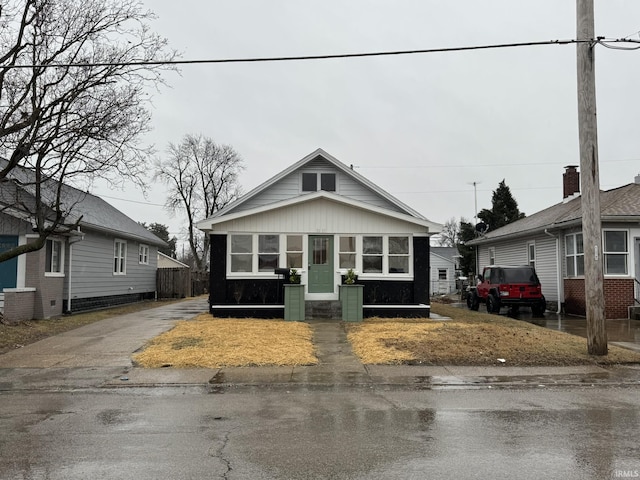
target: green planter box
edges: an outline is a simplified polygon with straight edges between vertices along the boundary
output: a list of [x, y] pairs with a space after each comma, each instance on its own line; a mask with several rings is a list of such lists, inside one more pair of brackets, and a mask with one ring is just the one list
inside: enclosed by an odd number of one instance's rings
[[284, 311], [284, 320], [289, 321], [305, 321], [305, 299], [304, 301], [305, 294], [304, 285], [300, 284], [284, 284], [284, 291], [285, 306]]
[[342, 320], [349, 322], [361, 322], [363, 319], [363, 294], [364, 286], [355, 284], [351, 285], [340, 285], [340, 297], [342, 312]]

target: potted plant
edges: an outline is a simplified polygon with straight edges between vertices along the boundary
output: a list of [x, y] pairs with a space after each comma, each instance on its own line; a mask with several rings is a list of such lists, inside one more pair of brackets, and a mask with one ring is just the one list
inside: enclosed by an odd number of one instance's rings
[[290, 270], [289, 281], [292, 284], [300, 284], [301, 278], [301, 276], [295, 268], [291, 268]]
[[350, 268], [345, 274], [343, 283], [340, 287], [340, 297], [342, 312], [342, 320], [356, 322], [362, 321], [363, 317], [363, 294], [364, 286], [356, 284], [357, 274], [354, 269]]

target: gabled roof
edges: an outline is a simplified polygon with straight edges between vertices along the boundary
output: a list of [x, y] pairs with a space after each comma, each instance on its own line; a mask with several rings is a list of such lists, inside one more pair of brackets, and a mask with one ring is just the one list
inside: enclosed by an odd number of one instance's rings
[[[72, 225], [80, 219], [79, 226], [88, 228], [124, 238], [129, 238], [155, 245], [166, 246], [164, 241], [102, 199], [87, 192], [82, 191], [62, 183], [61, 194], [61, 207], [68, 213], [64, 221], [68, 225]], [[19, 166], [10, 171], [7, 179], [13, 182], [23, 192], [33, 197], [35, 193], [34, 171]], [[52, 197], [56, 195], [58, 183], [50, 180], [41, 184], [43, 198]], [[15, 206], [6, 209], [5, 212], [29, 222], [30, 213]], [[0, 166], [7, 160], [0, 159]]]
[[[361, 175], [320, 148], [314, 151], [278, 174], [266, 181], [238, 199], [215, 213], [209, 218], [198, 223], [198, 225], [209, 222], [215, 218], [228, 215], [246, 202], [255, 197], [282, 179], [316, 159], [320, 157], [334, 166], [335, 168], [370, 190], [379, 196], [392, 204], [405, 214], [428, 222], [428, 221], [425, 217], [373, 183]], [[440, 225], [429, 222], [432, 226]]]
[[[480, 238], [470, 241], [467, 245], [474, 245], [512, 238], [555, 229], [567, 228], [581, 225], [582, 219], [582, 197], [578, 196], [565, 202], [559, 203], [525, 218], [516, 221], [494, 231], [490, 231]], [[640, 184], [632, 183], [624, 186], [600, 192], [601, 220], [605, 222], [640, 222]]]
[[328, 191], [317, 191], [304, 194], [285, 200], [247, 210], [241, 210], [237, 212], [230, 211], [226, 215], [220, 216], [214, 216], [197, 223], [197, 228], [206, 231], [211, 229], [214, 225], [257, 214], [278, 209], [310, 202], [319, 199], [325, 199], [354, 208], [374, 213], [428, 228], [429, 232], [437, 231], [440, 225], [429, 221], [422, 216], [418, 217], [412, 216], [408, 214], [385, 209], [364, 202], [360, 202]]
[[430, 253], [439, 257], [447, 261], [455, 263], [455, 257], [459, 256], [458, 248], [454, 247], [442, 247], [430, 246]]

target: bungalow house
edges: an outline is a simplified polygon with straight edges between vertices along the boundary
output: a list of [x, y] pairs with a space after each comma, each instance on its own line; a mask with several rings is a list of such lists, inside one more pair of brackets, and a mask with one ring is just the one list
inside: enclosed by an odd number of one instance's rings
[[[154, 298], [156, 289], [157, 247], [165, 244], [162, 240], [100, 198], [62, 184], [61, 195], [65, 208], [69, 213], [65, 220], [68, 225], [74, 225], [79, 219], [78, 228], [68, 233], [48, 237], [44, 248], [22, 255], [0, 264], [0, 306], [5, 320], [43, 319], [69, 312], [76, 312]], [[37, 237], [32, 230], [32, 214], [26, 206], [34, 201], [27, 183], [8, 177], [3, 183], [0, 198], [0, 251], [31, 242]], [[25, 208], [16, 203], [11, 204], [10, 200], [18, 190]], [[30, 175], [29, 170], [22, 170], [15, 175]]]
[[432, 222], [324, 151], [318, 149], [205, 220], [199, 222], [198, 227], [210, 236], [210, 310], [216, 316], [283, 317], [283, 286], [290, 268], [297, 269], [305, 286], [304, 299], [308, 308], [316, 302], [338, 303], [340, 279], [349, 268], [359, 273], [357, 283], [364, 285], [364, 316], [429, 316], [429, 236], [439, 232], [440, 225]]
[[[485, 266], [496, 264], [531, 264], [536, 268], [549, 309], [585, 316], [584, 253], [582, 237], [582, 201], [579, 192], [579, 173], [576, 166], [568, 166], [563, 176], [564, 201], [546, 209], [493, 231], [489, 231], [467, 244], [476, 246], [479, 271]], [[634, 307], [640, 304], [640, 176], [636, 176], [634, 183], [601, 192], [602, 256], [604, 271], [605, 313], [607, 319], [629, 318]]]

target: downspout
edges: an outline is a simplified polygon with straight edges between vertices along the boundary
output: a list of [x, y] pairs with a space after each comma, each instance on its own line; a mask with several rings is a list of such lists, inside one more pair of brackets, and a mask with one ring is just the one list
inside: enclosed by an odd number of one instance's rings
[[72, 309], [71, 307], [72, 297], [72, 256], [73, 244], [83, 240], [85, 235], [80, 231], [80, 227], [77, 228], [77, 233], [73, 232], [71, 233], [75, 233], [75, 236], [69, 239], [69, 251], [68, 272], [67, 291], [68, 289], [67, 308], [66, 313], [71, 313]]
[[560, 248], [560, 235], [555, 235], [549, 232], [547, 228], [545, 228], [544, 233], [549, 236], [555, 239], [556, 247], [556, 271], [557, 289], [558, 295], [557, 310], [556, 314], [560, 314], [562, 309], [561, 306], [561, 298], [564, 302], [564, 292], [562, 278], [562, 270], [561, 266], [562, 262]]

